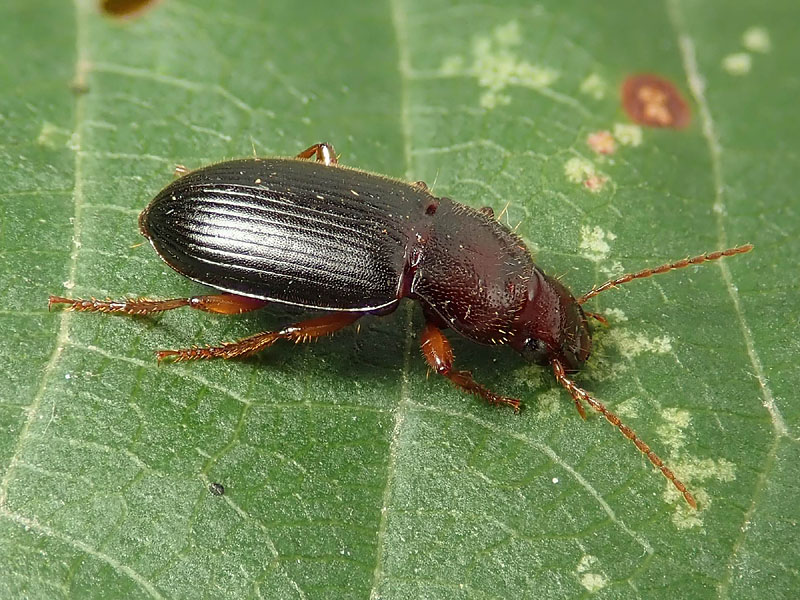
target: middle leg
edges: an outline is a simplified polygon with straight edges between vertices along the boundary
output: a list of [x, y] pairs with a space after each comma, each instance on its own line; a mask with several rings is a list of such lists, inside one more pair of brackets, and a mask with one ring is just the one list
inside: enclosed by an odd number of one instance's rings
[[174, 350], [164, 350], [156, 352], [159, 361], [170, 358], [176, 362], [191, 360], [218, 358], [228, 359], [250, 356], [270, 346], [280, 339], [284, 339], [298, 343], [310, 341], [321, 336], [332, 334], [354, 322], [364, 314], [360, 312], [335, 312], [323, 316], [294, 324], [277, 331], [264, 332], [233, 342], [225, 343], [215, 347], [196, 347]]

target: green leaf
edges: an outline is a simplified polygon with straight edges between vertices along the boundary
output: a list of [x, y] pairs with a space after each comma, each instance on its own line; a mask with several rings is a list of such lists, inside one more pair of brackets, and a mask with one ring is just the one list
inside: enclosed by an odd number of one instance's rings
[[[307, 598], [673, 597], [793, 597], [800, 586], [798, 531], [800, 332], [797, 292], [800, 227], [797, 216], [799, 7], [787, 0], [765, 3], [679, 0], [644, 8], [641, 3], [453, 3], [442, 0], [370, 2], [163, 2], [126, 21], [101, 15], [94, 2], [9, 0], [0, 10], [0, 105], [2, 177], [0, 184], [0, 323], [6, 338], [0, 359], [0, 597]], [[334, 142], [344, 164], [430, 183], [436, 192], [475, 206], [489, 205], [524, 237], [542, 267], [580, 294], [617, 273], [747, 242], [756, 244], [750, 254], [605, 292], [589, 304], [612, 325], [595, 329], [595, 353], [576, 380], [619, 415], [675, 470], [700, 500], [694, 513], [650, 463], [596, 413], [583, 422], [548, 370], [452, 336], [459, 366], [496, 391], [523, 398], [527, 408], [519, 417], [466, 396], [427, 372], [416, 345], [423, 318], [414, 304], [307, 347], [277, 346], [249, 361], [157, 366], [153, 350], [230, 340], [302, 318], [300, 311], [278, 307], [235, 318], [176, 311], [145, 320], [46, 310], [47, 295], [179, 297], [203, 291], [167, 268], [138, 234], [136, 216], [180, 163], [192, 167], [241, 155], [291, 155], [318, 141]], [[624, 77], [646, 71], [670, 80], [690, 104], [693, 120], [685, 130], [632, 128], [617, 98]], [[604, 130], [616, 136], [613, 155], [596, 154], [586, 138]], [[211, 482], [225, 486], [222, 496], [209, 493]]]

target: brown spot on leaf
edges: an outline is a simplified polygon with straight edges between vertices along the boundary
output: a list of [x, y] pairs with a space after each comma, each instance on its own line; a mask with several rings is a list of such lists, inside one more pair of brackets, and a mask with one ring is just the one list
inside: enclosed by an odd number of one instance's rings
[[137, 15], [150, 6], [156, 4], [158, 0], [101, 0], [100, 4], [103, 12], [114, 17], [129, 17]]
[[614, 153], [616, 144], [612, 134], [608, 131], [605, 130], [592, 133], [587, 136], [587, 143], [592, 150], [599, 154], [609, 155]]
[[686, 127], [691, 119], [689, 106], [676, 87], [669, 81], [657, 75], [651, 74], [638, 74], [630, 76], [624, 81], [621, 89], [622, 103], [624, 109], [634, 122], [643, 125], [653, 127], [668, 127], [678, 129]]

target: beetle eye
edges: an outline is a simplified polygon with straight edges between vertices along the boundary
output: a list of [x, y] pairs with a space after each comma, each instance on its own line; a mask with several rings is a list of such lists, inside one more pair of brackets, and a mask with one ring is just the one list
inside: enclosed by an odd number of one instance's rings
[[540, 339], [531, 337], [526, 342], [522, 350], [522, 356], [527, 361], [539, 364], [547, 364], [549, 361], [546, 344]]

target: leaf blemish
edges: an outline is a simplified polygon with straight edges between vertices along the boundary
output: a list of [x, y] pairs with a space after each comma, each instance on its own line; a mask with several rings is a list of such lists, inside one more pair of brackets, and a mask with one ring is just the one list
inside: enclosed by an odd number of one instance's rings
[[580, 92], [589, 96], [596, 100], [600, 100], [604, 98], [607, 92], [608, 84], [602, 77], [597, 74], [591, 74], [582, 82], [579, 88]]
[[638, 147], [642, 142], [642, 128], [636, 125], [630, 124], [616, 123], [613, 130], [614, 137], [621, 145], [626, 146]]
[[538, 395], [537, 400], [537, 405], [536, 418], [545, 418], [550, 417], [558, 413], [562, 404], [563, 400], [560, 389], [553, 388]]
[[609, 582], [608, 578], [604, 575], [597, 573], [590, 572], [598, 563], [597, 557], [592, 555], [584, 555], [576, 568], [576, 573], [582, 586], [592, 593], [598, 591], [606, 586]]
[[36, 140], [37, 144], [53, 149], [59, 147], [66, 146], [72, 134], [69, 130], [59, 127], [50, 122], [44, 121], [38, 136]]
[[610, 320], [616, 322], [626, 322], [628, 319], [626, 315], [623, 310], [616, 308], [609, 308], [604, 310], [604, 315]]
[[617, 405], [615, 410], [618, 415], [633, 419], [638, 418], [641, 410], [640, 401], [636, 398], [631, 398]]
[[638, 74], [626, 77], [621, 89], [622, 106], [626, 112], [635, 123], [652, 127], [681, 129], [687, 126], [691, 119], [689, 105], [673, 83], [659, 75], [649, 74]]
[[536, 89], [547, 88], [558, 78], [558, 72], [551, 68], [520, 59], [514, 51], [523, 41], [518, 22], [513, 20], [503, 25], [495, 27], [490, 35], [474, 36], [472, 40], [472, 64], [467, 67], [465, 58], [455, 54], [443, 59], [439, 71], [442, 76], [469, 76], [477, 78], [479, 86], [487, 90], [481, 94], [480, 105], [486, 109], [492, 109], [498, 106], [508, 105], [512, 99], [506, 94], [502, 93], [508, 86], [515, 86]]
[[[643, 333], [633, 331], [623, 327], [612, 327], [604, 332], [603, 336], [598, 338], [598, 346], [595, 355], [595, 366], [593, 370], [593, 376], [600, 381], [619, 378], [634, 365], [633, 359], [643, 354], [667, 354], [673, 351], [672, 339], [666, 336], [649, 337]], [[624, 360], [611, 360], [605, 357], [603, 348], [614, 347]], [[636, 405], [632, 403], [631, 408], [635, 410]]]
[[671, 520], [678, 529], [686, 529], [702, 526], [704, 522], [700, 515], [712, 502], [711, 495], [697, 483], [712, 479], [723, 482], [735, 481], [735, 464], [725, 459], [701, 459], [687, 455], [684, 449], [686, 445], [686, 429], [691, 425], [691, 416], [688, 411], [675, 408], [666, 408], [659, 413], [664, 422], [655, 430], [663, 444], [669, 448], [669, 453], [677, 475], [685, 482], [692, 481], [691, 487], [701, 507], [701, 512], [689, 510], [680, 501], [680, 495], [674, 489], [664, 489], [664, 500], [677, 506]]
[[608, 176], [598, 171], [593, 162], [583, 157], [573, 157], [566, 162], [564, 166], [564, 173], [568, 180], [574, 183], [580, 183], [590, 191], [595, 192], [602, 190], [605, 185], [609, 180]]
[[645, 335], [641, 333], [636, 333], [624, 328], [615, 328], [608, 332], [606, 339], [616, 345], [622, 355], [626, 359], [632, 359], [644, 353], [665, 354], [672, 352], [672, 340], [667, 336], [662, 336], [653, 338], [649, 338]]
[[724, 70], [730, 74], [739, 76], [744, 75], [750, 72], [752, 65], [752, 58], [750, 54], [745, 52], [726, 55], [722, 61], [722, 66]]
[[587, 137], [586, 143], [592, 150], [598, 154], [607, 155], [613, 154], [616, 149], [616, 144], [614, 138], [610, 132], [606, 130], [603, 130], [591, 133]]
[[607, 260], [611, 249], [609, 242], [616, 240], [616, 235], [597, 226], [592, 227], [588, 226], [581, 226], [580, 234], [581, 238], [579, 245], [583, 257], [594, 262], [601, 262]]
[[768, 53], [771, 49], [771, 41], [769, 33], [765, 27], [754, 26], [747, 29], [742, 36], [742, 43], [745, 48], [753, 52]]

